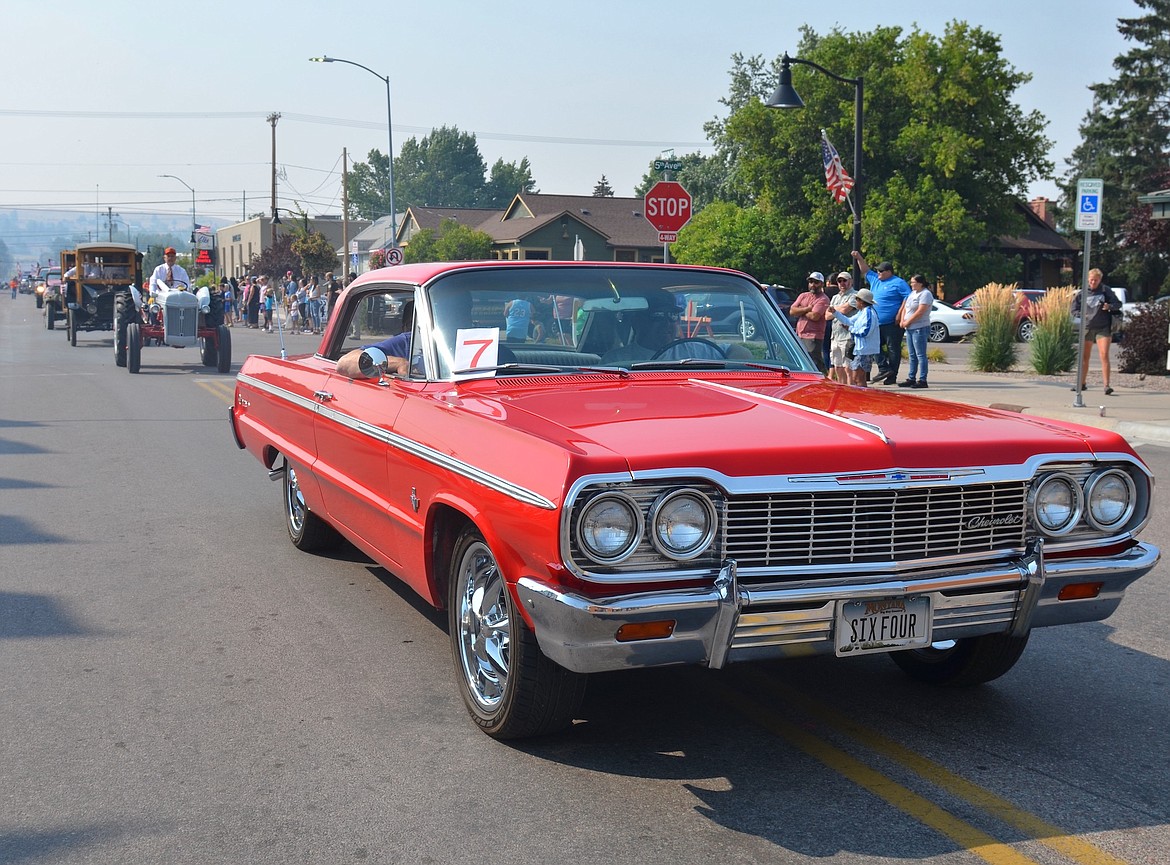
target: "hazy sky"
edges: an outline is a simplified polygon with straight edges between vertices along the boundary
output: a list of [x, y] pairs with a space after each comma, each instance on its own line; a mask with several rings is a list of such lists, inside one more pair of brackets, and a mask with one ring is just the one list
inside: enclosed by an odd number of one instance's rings
[[[1113, 77], [1112, 59], [1127, 48], [1116, 29], [1117, 19], [1140, 12], [1132, 0], [983, 0], [977, 3], [744, 0], [659, 3], [625, 0], [541, 2], [446, 0], [344, 4], [301, 0], [176, 3], [165, 0], [3, 0], [3, 91], [0, 102], [0, 208], [52, 206], [103, 215], [109, 206], [130, 224], [139, 212], [190, 214], [191, 194], [171, 173], [195, 189], [198, 217], [232, 220], [267, 208], [270, 194], [271, 111], [283, 114], [277, 126], [278, 204], [314, 214], [340, 212], [341, 151], [362, 162], [371, 148], [387, 149], [384, 82], [353, 65], [308, 63], [308, 57], [326, 54], [355, 61], [391, 78], [394, 148], [443, 124], [475, 133], [486, 164], [528, 157], [540, 192], [588, 195], [604, 173], [618, 195], [630, 195], [652, 159], [665, 150], [708, 153], [702, 124], [723, 114], [733, 52], [773, 58], [796, 49], [801, 24], [823, 34], [837, 25], [852, 32], [894, 25], [941, 35], [947, 22], [958, 18], [1000, 34], [1007, 62], [1034, 78], [1016, 94], [1022, 107], [1045, 114], [1058, 176], [1078, 141], [1077, 129], [1091, 103], [1088, 85]], [[1034, 185], [1028, 192], [1057, 197], [1052, 178]], [[810, 171], [820, 172], [819, 153], [810, 143]], [[836, 142], [847, 162], [852, 160], [850, 142]]]

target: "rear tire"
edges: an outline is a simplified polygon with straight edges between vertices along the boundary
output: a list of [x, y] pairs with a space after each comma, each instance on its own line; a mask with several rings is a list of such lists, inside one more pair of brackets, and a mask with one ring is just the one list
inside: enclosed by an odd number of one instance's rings
[[56, 303], [52, 301], [47, 301], [45, 304], [45, 308], [46, 326], [47, 330], [55, 330]]
[[957, 687], [971, 686], [991, 681], [1007, 673], [1019, 659], [1027, 644], [1029, 635], [1018, 637], [1007, 634], [992, 634], [978, 637], [966, 638], [927, 648], [892, 652], [889, 658], [912, 678], [930, 684]]
[[142, 341], [141, 331], [140, 327], [137, 323], [131, 322], [127, 327], [126, 331], [127, 351], [127, 365], [129, 373], [134, 374], [138, 374], [140, 370]]
[[933, 343], [942, 343], [947, 341], [950, 336], [949, 331], [945, 324], [938, 322], [934, 322], [929, 325], [928, 340]]
[[75, 314], [73, 309], [66, 310], [66, 336], [71, 346], [75, 347], [77, 344], [77, 334], [75, 318]]
[[493, 554], [479, 530], [469, 525], [458, 537], [451, 560], [448, 604], [449, 630], [458, 687], [473, 721], [488, 735], [497, 739], [513, 739], [541, 735], [562, 729], [571, 723], [584, 697], [587, 676], [567, 670], [550, 660], [540, 649], [534, 633], [524, 624]]
[[341, 543], [342, 538], [335, 529], [311, 511], [305, 502], [296, 471], [286, 458], [284, 466], [282, 487], [283, 491], [283, 504], [288, 534], [294, 546], [300, 550], [307, 552], [322, 551], [336, 548]]

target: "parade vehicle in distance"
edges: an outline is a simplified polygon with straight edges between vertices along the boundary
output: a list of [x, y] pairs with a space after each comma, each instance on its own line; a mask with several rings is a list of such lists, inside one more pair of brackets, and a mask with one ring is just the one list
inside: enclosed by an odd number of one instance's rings
[[[492, 737], [517, 738], [557, 730], [576, 718], [588, 673], [686, 663], [718, 668], [730, 663], [821, 654], [847, 659], [882, 652], [915, 679], [942, 685], [973, 685], [1001, 677], [1018, 661], [1034, 628], [1105, 619], [1117, 608], [1127, 587], [1154, 567], [1160, 551], [1137, 538], [1149, 518], [1153, 480], [1146, 465], [1117, 433], [913, 395], [837, 384], [820, 375], [757, 282], [734, 271], [689, 266], [571, 262], [464, 262], [408, 265], [366, 273], [345, 290], [315, 352], [293, 357], [249, 356], [240, 369], [229, 418], [233, 437], [277, 480], [288, 536], [302, 550], [321, 550], [346, 539], [448, 615], [455, 680], [472, 719]], [[373, 299], [415, 304], [404, 362], [350, 336]], [[683, 322], [693, 299], [726, 295], [757, 324], [753, 336], [689, 336]], [[574, 313], [545, 328], [541, 342], [504, 339], [506, 304], [518, 296]]]
[[34, 286], [36, 305], [38, 309], [44, 308], [47, 329], [54, 329], [56, 314], [61, 298], [61, 278], [62, 270], [58, 267], [54, 266], [44, 269]]
[[76, 346], [78, 331], [114, 331], [115, 296], [129, 287], [141, 285], [143, 255], [134, 245], [111, 242], [107, 243], [79, 243], [75, 249], [61, 251], [61, 265], [63, 276], [61, 310], [65, 317], [66, 333], [70, 344]]

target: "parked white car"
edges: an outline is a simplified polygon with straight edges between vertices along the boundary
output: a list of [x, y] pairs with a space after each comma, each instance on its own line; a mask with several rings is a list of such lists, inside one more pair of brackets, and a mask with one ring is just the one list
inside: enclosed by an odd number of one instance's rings
[[952, 339], [957, 339], [970, 334], [976, 330], [975, 314], [970, 310], [957, 309], [943, 301], [936, 299], [931, 309], [929, 338], [929, 342], [940, 343]]

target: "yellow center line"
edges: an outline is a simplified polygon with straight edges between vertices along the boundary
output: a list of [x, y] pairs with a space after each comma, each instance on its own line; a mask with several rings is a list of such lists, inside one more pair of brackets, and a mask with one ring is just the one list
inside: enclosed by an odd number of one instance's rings
[[235, 381], [233, 378], [230, 382], [210, 381], [197, 381], [194, 383], [223, 401], [230, 405], [234, 402], [234, 393]]
[[748, 678], [756, 678], [761, 687], [780, 693], [784, 700], [798, 706], [807, 713], [851, 736], [864, 746], [887, 757], [952, 795], [972, 804], [1073, 861], [1085, 865], [1128, 865], [1124, 861], [1073, 835], [1067, 831], [1015, 806], [996, 794], [958, 775], [936, 762], [816, 701], [794, 688], [754, 670], [744, 670]]
[[1037, 861], [1017, 852], [1009, 845], [1000, 842], [970, 824], [963, 821], [901, 784], [873, 769], [840, 749], [784, 720], [744, 695], [724, 685], [719, 686], [725, 689], [727, 698], [741, 713], [762, 727], [780, 735], [806, 753], [861, 787], [946, 837], [991, 865], [1040, 865]]

